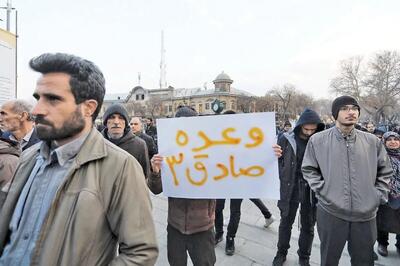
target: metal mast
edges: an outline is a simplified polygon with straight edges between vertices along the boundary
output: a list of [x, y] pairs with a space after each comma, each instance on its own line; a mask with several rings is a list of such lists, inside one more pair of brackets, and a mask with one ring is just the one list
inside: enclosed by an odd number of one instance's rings
[[164, 47], [164, 31], [162, 31], [161, 34], [161, 53], [160, 70], [160, 79], [159, 86], [160, 84], [160, 89], [164, 87], [165, 88], [167, 87], [166, 76], [166, 70], [165, 57], [165, 53], [166, 51]]

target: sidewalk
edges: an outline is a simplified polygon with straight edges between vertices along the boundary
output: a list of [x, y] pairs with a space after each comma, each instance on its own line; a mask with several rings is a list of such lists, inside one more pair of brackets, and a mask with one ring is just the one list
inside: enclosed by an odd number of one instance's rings
[[[276, 246], [278, 238], [279, 217], [279, 212], [275, 201], [271, 201], [263, 200], [272, 213], [276, 217], [276, 221], [267, 229], [263, 228], [264, 218], [256, 206], [249, 200], [244, 200], [242, 204], [242, 209], [241, 222], [235, 239], [236, 251], [234, 256], [226, 256], [224, 251], [225, 247], [225, 241], [220, 242], [216, 248], [216, 252], [217, 260], [216, 265], [221, 266], [242, 266], [271, 265], [276, 252]], [[167, 211], [168, 201], [164, 196], [152, 196], [154, 218], [155, 222], [160, 252], [156, 265], [160, 266], [169, 265], [167, 259], [167, 234], [166, 230], [167, 222]], [[379, 255], [379, 260], [375, 262], [375, 265], [382, 265], [389, 266], [400, 265], [400, 255], [397, 254], [394, 244], [395, 240], [392, 233], [390, 236], [389, 256], [385, 258]], [[291, 247], [284, 265], [287, 266], [297, 265], [297, 242], [299, 233], [297, 218], [292, 229]], [[319, 251], [320, 242], [315, 228], [315, 235], [311, 257], [310, 261], [311, 265], [319, 265], [320, 258]], [[345, 247], [340, 263], [341, 266], [350, 266], [350, 258]], [[224, 224], [226, 225], [229, 219], [229, 199], [226, 203], [224, 213]], [[192, 265], [189, 258], [188, 265]], [[224, 228], [225, 233], [227, 228]]]

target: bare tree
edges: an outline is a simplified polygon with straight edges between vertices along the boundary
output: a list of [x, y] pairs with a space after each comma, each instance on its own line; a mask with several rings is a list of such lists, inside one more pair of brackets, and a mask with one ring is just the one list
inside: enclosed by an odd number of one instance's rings
[[277, 99], [275, 96], [269, 95], [264, 95], [266, 96], [257, 97], [255, 102], [256, 112], [270, 112], [275, 111], [275, 108]]
[[134, 105], [133, 104], [134, 115], [137, 116], [143, 117], [146, 116], [146, 106], [143, 105], [139, 103], [138, 103]]
[[249, 113], [253, 111], [254, 111], [254, 106], [256, 102], [256, 98], [254, 97], [246, 96], [242, 95], [237, 97], [237, 111], [245, 113]]
[[314, 105], [314, 100], [312, 96], [301, 92], [297, 92], [292, 96], [292, 100], [289, 106], [289, 113], [293, 116], [299, 115], [303, 112], [305, 108], [310, 108], [314, 110], [315, 110]]
[[146, 102], [147, 111], [152, 118], [155, 118], [161, 115], [163, 111], [163, 101], [161, 97], [157, 96], [153, 96]]
[[400, 55], [395, 51], [384, 51], [375, 54], [369, 63], [368, 74], [365, 83], [367, 88], [369, 101], [369, 106], [375, 109], [374, 118], [375, 122], [380, 122], [378, 121], [386, 122], [388, 116], [389, 116], [397, 102], [400, 91]]
[[277, 97], [280, 103], [280, 110], [278, 111], [278, 115], [282, 120], [286, 120], [288, 119], [290, 114], [288, 113], [290, 104], [292, 100], [292, 98], [296, 92], [296, 89], [294, 85], [290, 84], [284, 84], [283, 86], [279, 87], [275, 87], [267, 93], [267, 95], [271, 95]]
[[350, 95], [354, 97], [358, 100], [361, 98], [363, 90], [363, 81], [365, 77], [365, 73], [362, 68], [362, 64], [363, 58], [359, 56], [353, 57], [347, 59], [340, 62], [340, 68], [338, 76], [331, 80], [330, 86], [332, 91], [337, 94], [342, 95]]
[[374, 121], [376, 123], [385, 122], [396, 113], [397, 103], [400, 93], [400, 57], [397, 51], [383, 51], [375, 53], [367, 63], [363, 62], [361, 57], [354, 57], [341, 61], [339, 73], [331, 82], [330, 86], [333, 92], [340, 94], [352, 95], [359, 101], [365, 112], [363, 116]]

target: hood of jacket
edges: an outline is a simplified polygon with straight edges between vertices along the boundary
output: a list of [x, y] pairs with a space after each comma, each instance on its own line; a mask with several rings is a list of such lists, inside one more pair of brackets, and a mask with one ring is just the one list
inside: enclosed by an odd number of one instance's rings
[[300, 130], [302, 125], [309, 124], [317, 124], [317, 128], [316, 133], [325, 129], [325, 125], [321, 120], [319, 116], [315, 111], [308, 108], [306, 108], [300, 116], [293, 131], [296, 135], [298, 134]]
[[9, 154], [14, 155], [19, 157], [21, 153], [20, 149], [19, 148], [19, 144], [10, 140], [2, 139], [0, 139], [0, 154]]

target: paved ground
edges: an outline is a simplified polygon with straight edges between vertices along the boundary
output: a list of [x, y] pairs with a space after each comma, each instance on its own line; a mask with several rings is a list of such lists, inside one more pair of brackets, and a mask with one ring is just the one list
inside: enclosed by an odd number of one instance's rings
[[[216, 252], [217, 260], [216, 265], [221, 266], [241, 266], [272, 265], [272, 261], [276, 251], [276, 246], [278, 238], [279, 212], [275, 201], [270, 201], [264, 200], [264, 202], [276, 218], [276, 221], [267, 229], [263, 229], [264, 219], [257, 207], [249, 200], [244, 200], [242, 204], [242, 211], [241, 222], [235, 239], [236, 249], [235, 255], [231, 256], [226, 256], [224, 252], [225, 245], [225, 241], [219, 243], [216, 248]], [[167, 220], [167, 199], [162, 196], [152, 196], [153, 206], [157, 233], [160, 249], [160, 254], [156, 265], [161, 266], [168, 265], [167, 258], [166, 230]], [[389, 256], [385, 258], [380, 256], [378, 261], [374, 265], [384, 265], [391, 266], [400, 265], [400, 255], [398, 255], [394, 246], [394, 242], [393, 233], [391, 236], [389, 250]], [[298, 222], [296, 219], [292, 232], [291, 247], [285, 265], [289, 266], [293, 265], [297, 265], [297, 243], [299, 231], [298, 228]], [[318, 235], [316, 232], [312, 251], [311, 260], [311, 265], [319, 265], [320, 258], [319, 253], [319, 242]], [[351, 265], [349, 256], [346, 249], [343, 254], [339, 265]], [[225, 220], [224, 224], [226, 225], [229, 218], [229, 201], [227, 201], [225, 207], [224, 216]]]

